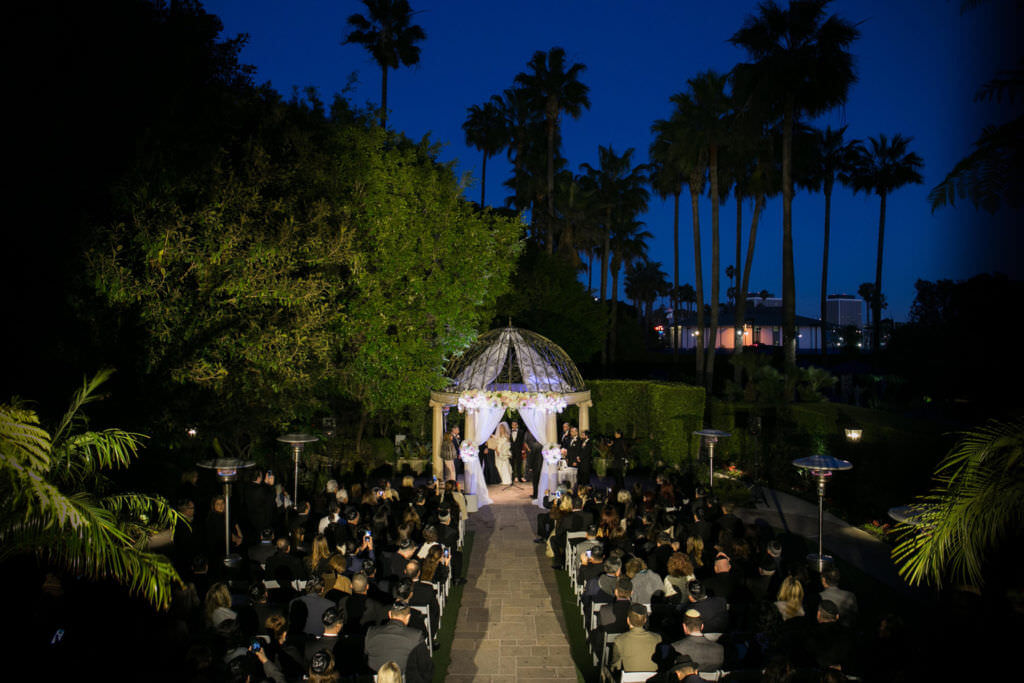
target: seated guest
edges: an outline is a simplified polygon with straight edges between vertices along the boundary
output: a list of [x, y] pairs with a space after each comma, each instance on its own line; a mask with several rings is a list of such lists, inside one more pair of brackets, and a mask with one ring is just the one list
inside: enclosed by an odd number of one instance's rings
[[652, 671], [656, 668], [652, 658], [661, 640], [661, 636], [648, 631], [644, 628], [647, 621], [648, 611], [643, 605], [633, 603], [627, 615], [628, 631], [619, 636], [613, 643], [610, 667], [611, 671]]
[[783, 581], [778, 593], [775, 606], [784, 621], [798, 617], [803, 617], [805, 613], [803, 607], [804, 591], [801, 583], [793, 576], [787, 576]]
[[632, 558], [627, 562], [625, 572], [633, 581], [633, 601], [642, 604], [649, 604], [654, 593], [663, 589], [663, 581], [661, 577], [649, 569], [643, 560], [638, 558]]
[[685, 613], [682, 624], [683, 624], [684, 638], [672, 643], [672, 647], [680, 654], [688, 655], [698, 664], [700, 672], [713, 672], [721, 669], [724, 661], [724, 649], [723, 645], [711, 641], [704, 637], [704, 624], [700, 613], [694, 609], [688, 609]]
[[604, 605], [599, 609], [597, 621], [599, 631], [606, 633], [624, 633], [629, 629], [626, 620], [630, 609], [633, 586], [632, 582], [627, 576], [619, 576], [614, 589], [614, 601]]
[[694, 568], [691, 560], [685, 553], [675, 552], [669, 557], [667, 565], [667, 575], [664, 580], [663, 587], [666, 597], [671, 598], [676, 596], [674, 603], [682, 600], [688, 589], [689, 583], [695, 579]]
[[714, 634], [713, 639], [717, 639], [717, 635], [728, 631], [729, 619], [728, 606], [724, 598], [709, 596], [701, 582], [694, 579], [688, 586], [688, 595], [689, 607], [698, 611], [703, 621], [705, 634]]
[[839, 588], [840, 570], [833, 564], [824, 568], [821, 574], [821, 581], [823, 589], [820, 593], [820, 601], [829, 600], [835, 604], [839, 611], [841, 623], [849, 629], [854, 625], [858, 611], [857, 597], [851, 592]]
[[389, 621], [386, 625], [373, 627], [368, 631], [365, 641], [365, 650], [369, 667], [376, 671], [389, 662], [396, 662], [404, 675], [407, 683], [427, 683], [433, 678], [433, 663], [421, 634], [417, 629], [408, 627], [411, 609], [407, 604], [397, 603], [390, 608], [388, 613]]

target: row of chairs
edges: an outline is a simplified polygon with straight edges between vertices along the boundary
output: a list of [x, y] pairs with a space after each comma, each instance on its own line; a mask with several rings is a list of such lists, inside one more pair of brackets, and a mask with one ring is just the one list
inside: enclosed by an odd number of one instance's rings
[[[585, 612], [585, 603], [583, 599], [584, 585], [579, 579], [580, 556], [578, 551], [579, 543], [572, 542], [586, 537], [586, 532], [566, 532], [565, 567], [569, 577], [570, 585], [575, 595], [584, 631], [589, 634], [596, 633], [598, 626], [598, 616], [601, 608], [605, 603], [591, 603], [589, 614]], [[600, 640], [600, 650], [592, 653], [595, 665], [599, 665], [603, 680], [616, 680], [609, 667], [613, 644], [620, 634], [614, 633], [602, 633]], [[635, 672], [621, 672], [620, 683], [633, 683], [647, 680], [658, 673], [654, 670]], [[721, 671], [699, 673], [702, 680], [717, 681], [723, 675]], [[650, 603], [643, 603], [650, 614]]]

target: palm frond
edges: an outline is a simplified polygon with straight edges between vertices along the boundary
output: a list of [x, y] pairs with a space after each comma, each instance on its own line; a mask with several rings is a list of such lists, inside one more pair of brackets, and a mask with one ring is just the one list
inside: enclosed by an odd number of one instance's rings
[[896, 527], [904, 536], [892, 553], [900, 573], [911, 585], [926, 583], [940, 585], [948, 579], [981, 585], [984, 581], [984, 563], [989, 554], [1012, 533], [1024, 527], [1024, 418], [1008, 422], [991, 422], [977, 429], [963, 433], [957, 444], [935, 469], [933, 489], [914, 503], [918, 514], [913, 525], [903, 524]]
[[49, 434], [39, 426], [39, 421], [34, 412], [10, 405], [2, 405], [0, 409], [0, 446], [4, 455], [35, 470], [46, 470], [50, 462], [48, 451], [51, 443]]

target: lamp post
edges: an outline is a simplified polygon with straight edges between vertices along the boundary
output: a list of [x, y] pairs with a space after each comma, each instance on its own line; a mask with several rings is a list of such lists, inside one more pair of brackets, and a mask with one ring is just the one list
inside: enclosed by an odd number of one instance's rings
[[692, 433], [701, 437], [703, 442], [707, 448], [709, 460], [709, 487], [713, 489], [713, 458], [714, 446], [717, 442], [719, 438], [731, 437], [731, 434], [717, 429], [704, 429]]
[[817, 455], [793, 460], [792, 464], [799, 468], [809, 470], [811, 474], [817, 478], [818, 510], [818, 551], [816, 555], [809, 555], [807, 559], [815, 561], [819, 574], [827, 562], [831, 562], [832, 558], [823, 554], [823, 504], [826, 483], [832, 472], [850, 470], [853, 466], [849, 461], [843, 460], [827, 455]]
[[241, 561], [241, 557], [230, 552], [231, 529], [230, 524], [230, 503], [231, 483], [237, 479], [238, 471], [253, 466], [254, 462], [231, 458], [218, 458], [197, 463], [198, 467], [214, 470], [224, 487], [225, 510], [225, 556], [223, 560], [224, 565], [232, 568], [237, 566]]
[[309, 434], [301, 433], [290, 433], [277, 437], [277, 441], [291, 445], [294, 464], [293, 487], [293, 506], [298, 507], [298, 498], [297, 494], [298, 484], [298, 469], [300, 456], [306, 444], [318, 441], [318, 437]]

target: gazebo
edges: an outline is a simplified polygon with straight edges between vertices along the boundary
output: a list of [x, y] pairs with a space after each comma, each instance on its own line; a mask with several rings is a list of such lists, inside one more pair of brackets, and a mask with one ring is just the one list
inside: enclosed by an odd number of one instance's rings
[[443, 409], [454, 406], [466, 414], [463, 439], [479, 445], [494, 431], [507, 409], [517, 410], [522, 422], [537, 441], [545, 445], [557, 442], [557, 415], [568, 405], [579, 406], [579, 430], [589, 429], [589, 408], [592, 404], [590, 391], [586, 388], [578, 369], [563, 349], [544, 336], [510, 326], [485, 332], [465, 351], [451, 360], [444, 373], [449, 381], [444, 391], [431, 391], [430, 403], [433, 413], [433, 469], [436, 476], [442, 476], [441, 446], [444, 433]]

